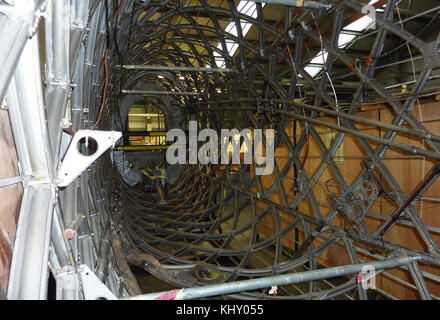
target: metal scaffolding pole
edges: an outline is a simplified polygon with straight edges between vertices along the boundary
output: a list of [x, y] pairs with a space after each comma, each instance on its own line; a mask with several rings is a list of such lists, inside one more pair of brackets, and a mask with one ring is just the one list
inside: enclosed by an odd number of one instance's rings
[[156, 150], [166, 150], [171, 147], [168, 145], [147, 145], [143, 146], [130, 146], [116, 147], [116, 150], [119, 151], [137, 151]]
[[170, 71], [193, 72], [216, 73], [238, 73], [239, 71], [237, 70], [225, 68], [203, 68], [191, 67], [169, 66], [163, 66], [143, 65], [123, 65], [122, 67], [127, 70], [142, 70], [165, 71]]
[[273, 286], [278, 286], [330, 278], [339, 277], [362, 272], [367, 267], [377, 271], [407, 265], [418, 258], [413, 257], [399, 257], [367, 263], [357, 264], [325, 269], [309, 271], [269, 277], [220, 284], [191, 288], [187, 288], [176, 290], [147, 294], [134, 297], [129, 299], [144, 300], [181, 300], [202, 298], [254, 290], [265, 288]]
[[196, 96], [201, 94], [202, 93], [194, 92], [186, 92], [166, 91], [158, 91], [138, 90], [129, 90], [123, 89], [122, 92], [124, 94], [129, 94], [148, 95], [181, 95]]
[[325, 3], [312, 1], [302, 0], [248, 0], [252, 2], [271, 4], [276, 4], [294, 7], [306, 8], [315, 9], [320, 9], [324, 8], [328, 9], [331, 8], [331, 5]]

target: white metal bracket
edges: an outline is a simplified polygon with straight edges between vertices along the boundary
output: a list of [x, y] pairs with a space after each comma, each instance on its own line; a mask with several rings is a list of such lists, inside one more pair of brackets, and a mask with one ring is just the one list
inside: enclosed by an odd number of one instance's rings
[[111, 131], [79, 130], [74, 136], [63, 160], [58, 175], [58, 187], [64, 187], [68, 185], [72, 182], [86, 169], [100, 156], [109, 148], [115, 144], [122, 136], [122, 132]]
[[82, 265], [79, 267], [83, 291], [85, 300], [117, 300], [117, 298], [107, 287], [95, 274], [87, 265]]
[[66, 266], [59, 269], [51, 269], [54, 275], [56, 280], [56, 300], [79, 300], [80, 284], [78, 274], [73, 266]]

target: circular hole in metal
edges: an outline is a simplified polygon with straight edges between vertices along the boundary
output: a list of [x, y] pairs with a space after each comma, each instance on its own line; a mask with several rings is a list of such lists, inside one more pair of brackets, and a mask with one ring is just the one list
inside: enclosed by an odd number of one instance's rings
[[85, 156], [90, 156], [94, 155], [97, 151], [98, 147], [98, 143], [97, 142], [94, 138], [88, 136], [82, 138], [78, 141], [78, 145], [77, 145], [79, 153]]

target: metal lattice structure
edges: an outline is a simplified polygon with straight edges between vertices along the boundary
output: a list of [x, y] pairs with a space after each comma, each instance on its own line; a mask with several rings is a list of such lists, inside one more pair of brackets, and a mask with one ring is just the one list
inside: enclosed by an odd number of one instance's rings
[[[420, 299], [437, 298], [440, 260], [439, 227], [422, 218], [417, 203], [439, 176], [440, 137], [414, 114], [420, 98], [436, 91], [436, 70], [440, 65], [440, 33], [417, 34], [404, 27], [396, 0], [375, 2], [375, 17], [376, 29], [357, 34], [352, 42], [369, 40], [368, 53], [360, 55], [339, 41], [346, 25], [365, 16], [364, 3], [348, 0], [322, 2], [256, 1], [248, 13], [238, 1], [62, 1], [0, 1], [0, 38], [6, 44], [0, 54], [0, 99], [8, 108], [19, 159], [24, 193], [15, 243], [8, 292], [8, 298], [45, 298], [48, 261], [57, 281], [57, 298], [88, 298], [80, 268], [85, 264], [118, 297], [139, 295], [124, 257], [174, 286], [188, 288], [176, 292], [178, 299], [223, 295], [244, 299], [332, 299], [356, 291], [358, 299], [368, 299], [367, 291], [356, 276], [368, 264], [418, 293]], [[116, 150], [106, 153], [66, 188], [58, 188], [56, 176], [70, 140], [68, 130], [89, 129], [127, 131], [128, 111], [138, 101], [161, 107], [169, 128], [187, 129], [188, 120], [196, 120], [200, 129], [275, 129], [275, 167], [271, 177], [254, 175], [255, 166], [205, 165], [168, 166], [164, 163], [165, 152], [131, 154]], [[394, 88], [377, 76], [393, 49], [384, 50], [389, 39], [410, 50], [410, 58], [399, 63], [421, 63], [408, 92], [397, 97]], [[422, 158], [430, 169], [408, 195], [385, 160], [389, 154]], [[140, 183], [143, 174], [128, 165], [130, 157], [157, 164], [166, 170], [166, 188], [156, 183], [154, 192], [145, 192]], [[360, 171], [349, 181], [335, 154], [350, 136], [364, 155]], [[344, 248], [350, 263], [336, 270], [333, 265], [320, 266], [320, 256], [335, 246]], [[363, 106], [385, 102], [391, 115], [384, 120], [359, 116]], [[421, 242], [411, 247], [390, 234], [399, 225], [407, 226]], [[393, 210], [387, 215], [372, 214], [372, 207], [386, 201]], [[320, 73], [310, 74], [311, 58], [321, 51]], [[255, 259], [265, 251], [274, 254], [266, 266], [256, 266]], [[433, 5], [406, 18], [423, 17], [439, 9]], [[260, 228], [273, 220], [274, 231], [261, 239]], [[336, 132], [330, 144], [322, 139], [321, 127]], [[271, 5], [284, 15], [275, 21], [267, 17]], [[285, 286], [308, 281], [307, 291], [296, 286], [296, 294]], [[340, 78], [352, 81], [351, 90], [334, 84]], [[269, 295], [266, 289], [276, 285], [283, 286], [278, 296]], [[408, 273], [410, 278], [389, 275], [393, 267]], [[340, 284], [329, 283], [328, 278], [347, 276]], [[311, 166], [311, 144], [315, 145], [316, 164]], [[295, 236], [293, 249], [285, 246], [286, 238]], [[379, 134], [364, 132], [362, 125], [379, 130]], [[71, 238], [65, 237], [71, 225], [78, 227]], [[410, 136], [412, 144], [405, 144], [400, 138]], [[285, 283], [275, 276], [289, 274]], [[393, 299], [383, 287], [377, 291]], [[142, 297], [157, 299], [162, 293]], [[287, 155], [286, 161], [278, 161], [280, 154]], [[44, 12], [45, 24], [37, 23]], [[435, 14], [429, 24], [439, 22]], [[321, 193], [324, 175], [325, 198]], [[322, 289], [320, 280], [331, 286]], [[293, 123], [293, 136], [287, 133]], [[46, 48], [40, 58], [42, 42]], [[369, 219], [380, 221], [373, 225]]]

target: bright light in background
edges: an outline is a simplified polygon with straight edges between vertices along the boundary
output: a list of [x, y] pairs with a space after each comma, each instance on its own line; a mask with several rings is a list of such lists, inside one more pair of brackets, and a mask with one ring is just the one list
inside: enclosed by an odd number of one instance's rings
[[[363, 16], [363, 17], [351, 23], [342, 29], [339, 36], [338, 43], [338, 48], [344, 48], [348, 46], [361, 32], [366, 30], [370, 28], [375, 22], [368, 16]], [[309, 63], [304, 69], [312, 77], [316, 77], [323, 68], [323, 64], [326, 62], [328, 54], [325, 51], [324, 58], [321, 50]], [[372, 0], [367, 4], [371, 5], [377, 2], [377, 0]], [[375, 11], [382, 12], [385, 5], [381, 8]]]
[[[240, 1], [237, 7], [238, 12], [249, 16], [253, 18], [257, 18], [257, 12], [256, 3], [247, 1]], [[230, 56], [234, 55], [239, 46], [235, 41], [226, 38], [226, 48]], [[218, 68], [225, 68], [225, 61], [221, 54], [217, 52], [213, 53], [216, 64]], [[226, 26], [225, 31], [237, 37], [239, 36], [237, 30], [234, 20]], [[240, 23], [242, 32], [244, 38], [252, 26], [252, 24], [241, 19]], [[222, 50], [222, 46], [220, 42], [217, 46], [218, 50]], [[265, 3], [262, 3], [262, 7], [264, 7]]]
[[343, 33], [341, 32], [338, 39], [338, 46], [339, 48], [343, 48], [347, 46], [350, 42], [356, 38], [356, 35], [352, 34]]
[[313, 77], [314, 77], [321, 71], [322, 67], [320, 66], [315, 66], [318, 65], [322, 65], [324, 61], [326, 61], [327, 60], [328, 52], [327, 53], [324, 49], [324, 55], [322, 49], [310, 62], [309, 65], [308, 65], [304, 68], [306, 72], [307, 72]]
[[[370, 28], [374, 22], [369, 16], [363, 16], [363, 17], [351, 23], [342, 29], [338, 41], [338, 48], [346, 48], [361, 32]], [[329, 53], [320, 51], [309, 63], [304, 69], [313, 77], [317, 76], [323, 68], [323, 65], [326, 61]], [[257, 18], [257, 10], [255, 2], [244, 1], [240, 1], [237, 7], [238, 12], [249, 16], [253, 18]], [[231, 57], [233, 56], [239, 47], [238, 43], [230, 39], [225, 39], [226, 49]], [[216, 64], [218, 68], [225, 68], [225, 61], [222, 55], [215, 51], [213, 54]], [[238, 37], [237, 29], [234, 21], [232, 21], [225, 27], [225, 32], [226, 32]], [[240, 21], [243, 37], [248, 33], [252, 26], [252, 24], [243, 20]], [[220, 52], [223, 49], [221, 43], [218, 43], [217, 48]], [[377, 0], [372, 0], [367, 4], [371, 5], [377, 2]], [[380, 9], [375, 10], [381, 13], [386, 5], [385, 5]], [[263, 8], [266, 3], [261, 3]], [[209, 64], [205, 67], [211, 67]]]

